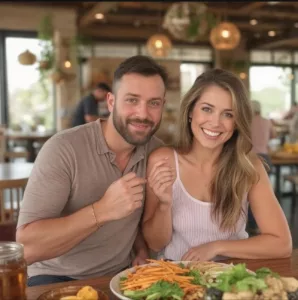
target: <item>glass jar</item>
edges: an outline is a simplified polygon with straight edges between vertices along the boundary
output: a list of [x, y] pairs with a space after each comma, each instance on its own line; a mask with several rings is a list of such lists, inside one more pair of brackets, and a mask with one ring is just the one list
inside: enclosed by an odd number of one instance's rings
[[27, 271], [27, 267], [26, 263], [24, 259], [24, 250], [23, 245], [15, 242], [0, 242], [0, 300], [26, 300]]

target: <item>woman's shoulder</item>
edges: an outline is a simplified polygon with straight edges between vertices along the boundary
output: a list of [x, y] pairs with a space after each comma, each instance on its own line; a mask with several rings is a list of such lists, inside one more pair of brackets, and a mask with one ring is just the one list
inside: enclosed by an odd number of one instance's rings
[[153, 164], [162, 159], [166, 159], [167, 158], [170, 163], [173, 162], [174, 162], [174, 151], [173, 147], [165, 146], [161, 147], [160, 147], [152, 152], [149, 157], [149, 164]]
[[260, 174], [265, 173], [267, 174], [266, 167], [267, 169], [266, 162], [266, 161], [258, 155], [254, 153], [251, 153], [249, 157], [252, 164], [254, 168], [257, 175], [257, 179], [259, 179], [260, 175]]

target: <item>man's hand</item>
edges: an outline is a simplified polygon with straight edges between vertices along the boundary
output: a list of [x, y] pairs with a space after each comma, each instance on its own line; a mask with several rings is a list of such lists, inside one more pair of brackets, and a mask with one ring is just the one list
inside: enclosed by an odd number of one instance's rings
[[94, 204], [95, 209], [95, 213], [100, 215], [110, 221], [113, 220], [117, 220], [126, 217], [142, 206], [143, 194], [144, 187], [142, 186], [146, 183], [146, 179], [138, 177], [134, 172], [130, 172], [118, 180], [111, 184], [107, 190], [102, 198]]
[[149, 257], [149, 255], [147, 251], [140, 251], [135, 257], [132, 263], [132, 266], [136, 266], [146, 264], [148, 263], [147, 260]]

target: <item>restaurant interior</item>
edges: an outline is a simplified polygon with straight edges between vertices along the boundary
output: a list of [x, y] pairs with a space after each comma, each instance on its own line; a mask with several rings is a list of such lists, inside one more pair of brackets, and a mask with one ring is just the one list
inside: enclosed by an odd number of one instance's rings
[[[298, 100], [298, 3], [282, 1], [242, 2], [136, 2], [87, 2], [80, 1], [72, 2], [29, 2], [12, 1], [0, 3], [0, 135], [1, 139], [0, 156], [0, 241], [15, 241], [16, 224], [24, 190], [39, 151], [45, 142], [57, 132], [70, 128], [74, 111], [80, 100], [91, 92], [98, 82], [103, 82], [111, 86], [115, 68], [126, 58], [139, 54], [151, 56], [169, 71], [170, 76], [162, 122], [157, 134], [167, 145], [175, 141], [180, 101], [198, 76], [207, 70], [216, 67], [228, 70], [239, 76], [249, 91], [250, 99], [260, 102], [262, 116], [272, 121], [276, 135], [268, 143], [268, 153], [272, 162], [270, 181], [290, 226], [294, 248], [298, 248], [298, 209], [296, 191], [298, 183], [298, 127], [294, 125], [298, 115], [295, 110]], [[104, 103], [98, 111], [107, 112]], [[251, 235], [259, 234], [252, 230]]]

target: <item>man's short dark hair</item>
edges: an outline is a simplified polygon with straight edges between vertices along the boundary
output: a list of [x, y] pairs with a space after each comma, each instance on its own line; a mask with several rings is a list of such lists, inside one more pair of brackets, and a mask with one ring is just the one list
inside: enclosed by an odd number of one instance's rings
[[111, 89], [108, 84], [104, 83], [105, 82], [101, 82], [96, 85], [96, 89], [101, 89], [108, 92], [111, 92]]
[[168, 75], [166, 70], [153, 59], [150, 57], [141, 55], [137, 55], [129, 58], [122, 62], [114, 72], [113, 85], [113, 91], [115, 88], [115, 84], [120, 81], [125, 74], [129, 74], [134, 73], [139, 74], [145, 76], [150, 76], [159, 75], [162, 79], [164, 83], [165, 87], [167, 87], [168, 79]]

